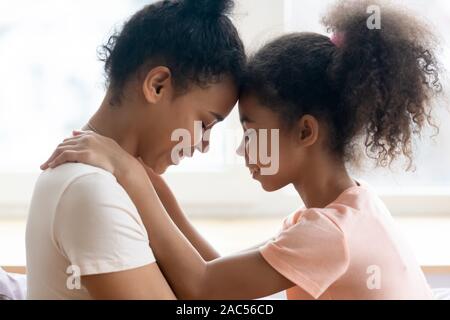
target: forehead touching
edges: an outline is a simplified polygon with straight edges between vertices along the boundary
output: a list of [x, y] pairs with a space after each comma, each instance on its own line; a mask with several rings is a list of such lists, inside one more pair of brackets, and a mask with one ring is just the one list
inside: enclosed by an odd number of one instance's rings
[[244, 127], [254, 127], [279, 129], [280, 123], [279, 115], [262, 104], [258, 98], [253, 94], [246, 94], [241, 96], [239, 103], [239, 107], [240, 121]]
[[229, 114], [237, 103], [238, 99], [238, 86], [231, 78], [226, 77], [219, 82], [211, 84], [205, 87], [196, 86], [192, 87], [184, 98], [189, 101], [189, 103], [199, 108], [203, 109], [216, 115], [219, 120], [225, 119]]

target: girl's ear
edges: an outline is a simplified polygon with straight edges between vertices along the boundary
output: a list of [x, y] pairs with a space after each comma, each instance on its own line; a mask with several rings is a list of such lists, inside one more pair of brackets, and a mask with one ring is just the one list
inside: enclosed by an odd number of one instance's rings
[[298, 125], [299, 139], [299, 143], [303, 146], [307, 147], [315, 144], [318, 139], [319, 135], [319, 124], [316, 118], [310, 115], [305, 115], [299, 120]]
[[149, 71], [146, 76], [143, 85], [143, 93], [146, 100], [149, 104], [156, 104], [161, 100], [163, 96], [169, 93], [172, 89], [172, 77], [170, 69], [160, 66], [162, 67], [157, 67]]

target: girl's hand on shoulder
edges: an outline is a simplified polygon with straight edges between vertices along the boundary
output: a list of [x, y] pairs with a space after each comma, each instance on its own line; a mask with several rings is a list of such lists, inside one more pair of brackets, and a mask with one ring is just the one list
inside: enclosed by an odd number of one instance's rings
[[52, 155], [41, 167], [42, 170], [52, 169], [66, 163], [82, 163], [101, 168], [115, 175], [118, 180], [126, 177], [132, 172], [136, 171], [140, 173], [144, 169], [138, 160], [121, 148], [119, 144], [112, 139], [100, 135], [91, 131], [73, 131], [74, 136], [64, 140], [56, 149]]

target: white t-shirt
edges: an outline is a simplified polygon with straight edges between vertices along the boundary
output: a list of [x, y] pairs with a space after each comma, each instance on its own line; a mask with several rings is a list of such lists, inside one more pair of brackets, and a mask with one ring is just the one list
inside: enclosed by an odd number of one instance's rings
[[80, 283], [79, 276], [83, 276], [118, 272], [142, 267], [156, 262], [150, 246], [147, 232], [136, 208], [126, 192], [117, 181], [113, 175], [101, 169], [81, 164], [65, 164], [53, 170], [48, 170], [41, 175], [36, 185], [29, 213], [26, 235], [28, 284], [28, 299], [75, 299], [80, 300], [91, 299], [88, 291]]

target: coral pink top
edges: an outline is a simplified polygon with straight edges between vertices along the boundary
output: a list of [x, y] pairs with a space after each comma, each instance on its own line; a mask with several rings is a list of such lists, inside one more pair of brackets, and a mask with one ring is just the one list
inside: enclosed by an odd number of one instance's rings
[[296, 285], [287, 291], [288, 299], [326, 299], [349, 300], [360, 299], [364, 300], [375, 299], [389, 300], [394, 299], [432, 299], [432, 292], [416, 259], [402, 238], [389, 211], [375, 193], [366, 184], [347, 190], [328, 206], [322, 209], [302, 209], [286, 219], [281, 232], [275, 239], [261, 248], [261, 253], [267, 262], [281, 274]]

